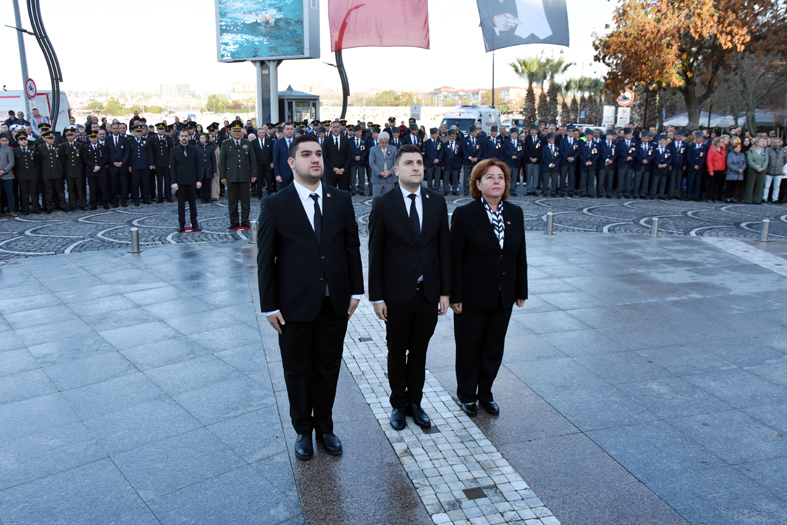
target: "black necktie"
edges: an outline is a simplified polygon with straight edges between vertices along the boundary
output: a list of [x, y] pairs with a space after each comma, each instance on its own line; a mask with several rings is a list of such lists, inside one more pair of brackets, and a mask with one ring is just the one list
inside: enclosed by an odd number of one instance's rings
[[418, 213], [416, 207], [416, 199], [417, 195], [413, 193], [407, 196], [411, 199], [410, 212], [410, 218], [415, 235], [416, 241], [418, 243], [420, 236], [420, 223]]
[[309, 196], [314, 200], [314, 227], [315, 235], [321, 243], [321, 239], [322, 217], [321, 212], [318, 201], [319, 197], [317, 193], [313, 193]]

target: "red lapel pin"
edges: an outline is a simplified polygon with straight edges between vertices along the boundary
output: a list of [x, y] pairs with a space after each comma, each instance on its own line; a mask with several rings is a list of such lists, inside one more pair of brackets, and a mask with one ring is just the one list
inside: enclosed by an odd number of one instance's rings
[[332, 195], [329, 193], [327, 193], [326, 196], [329, 197]]

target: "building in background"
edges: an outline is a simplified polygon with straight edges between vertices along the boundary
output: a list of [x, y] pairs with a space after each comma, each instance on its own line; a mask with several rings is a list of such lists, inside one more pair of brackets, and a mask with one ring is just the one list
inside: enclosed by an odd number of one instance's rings
[[160, 96], [189, 96], [190, 92], [190, 84], [160, 84]]

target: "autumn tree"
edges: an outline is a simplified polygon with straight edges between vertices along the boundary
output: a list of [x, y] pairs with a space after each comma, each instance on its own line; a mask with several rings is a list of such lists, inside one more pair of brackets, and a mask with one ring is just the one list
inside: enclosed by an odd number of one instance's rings
[[700, 107], [713, 93], [722, 73], [738, 70], [732, 55], [746, 51], [757, 56], [781, 53], [787, 32], [787, 15], [782, 1], [766, 0], [619, 0], [613, 19], [613, 29], [605, 35], [594, 35], [595, 59], [609, 67], [606, 79], [610, 91], [614, 93], [625, 88], [635, 89], [652, 82], [660, 89], [676, 89], [683, 98], [688, 112], [689, 128], [696, 128], [699, 123]]

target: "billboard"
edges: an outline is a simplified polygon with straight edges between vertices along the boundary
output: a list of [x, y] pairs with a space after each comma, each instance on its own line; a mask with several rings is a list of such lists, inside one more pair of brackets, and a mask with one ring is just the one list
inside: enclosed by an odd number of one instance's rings
[[218, 62], [230, 62], [262, 60], [278, 60], [320, 57], [319, 42], [319, 2], [315, 0], [216, 0], [217, 48]]
[[548, 44], [569, 46], [569, 30], [566, 0], [477, 0], [481, 27], [487, 52], [507, 47], [526, 44]]

